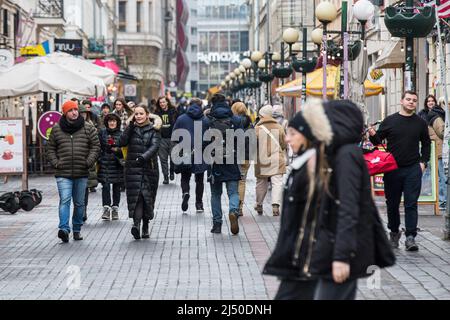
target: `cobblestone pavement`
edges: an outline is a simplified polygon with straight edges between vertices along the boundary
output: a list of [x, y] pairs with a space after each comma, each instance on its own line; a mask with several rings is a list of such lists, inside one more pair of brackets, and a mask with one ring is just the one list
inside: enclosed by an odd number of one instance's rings
[[[248, 178], [247, 199], [243, 217], [239, 221], [241, 229], [239, 235], [233, 237], [229, 230], [228, 220], [225, 214], [222, 234], [211, 234], [210, 192], [207, 186], [204, 198], [205, 213], [196, 213], [192, 196], [188, 214], [181, 213], [181, 191], [179, 185], [179, 177], [169, 185], [161, 185], [158, 191], [155, 219], [150, 223], [150, 239], [135, 241], [130, 234], [131, 222], [128, 217], [124, 192], [120, 208], [120, 221], [101, 221], [101, 187], [94, 193], [90, 193], [87, 222], [82, 230], [84, 241], [62, 244], [57, 237], [58, 216], [57, 212], [58, 200], [55, 180], [52, 176], [30, 178], [30, 188], [37, 188], [44, 191], [44, 201], [30, 212], [20, 211], [14, 215], [0, 211], [0, 299], [237, 299], [273, 299], [279, 283], [275, 278], [261, 275], [262, 268], [276, 242], [279, 218], [271, 215], [269, 201], [265, 205], [265, 214], [259, 217], [252, 208], [254, 203], [254, 178]], [[359, 281], [358, 299], [450, 299], [450, 244], [423, 228], [417, 238], [420, 249], [417, 253], [404, 252], [403, 246], [397, 250], [398, 264], [375, 277]], [[9, 183], [0, 185], [0, 192], [20, 189], [19, 181], [11, 179]], [[224, 212], [227, 213], [227, 199], [223, 196]], [[380, 211], [385, 209], [380, 202]]]

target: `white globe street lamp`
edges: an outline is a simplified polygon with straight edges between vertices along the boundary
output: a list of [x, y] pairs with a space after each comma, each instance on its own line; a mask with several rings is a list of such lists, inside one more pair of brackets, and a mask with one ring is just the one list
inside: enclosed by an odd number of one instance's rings
[[294, 43], [292, 46], [292, 52], [297, 53], [301, 52], [302, 51], [302, 47], [300, 43], [296, 42], [298, 43]]
[[258, 67], [261, 69], [265, 69], [266, 67], [266, 63], [265, 59], [261, 59], [258, 63]]
[[315, 28], [311, 33], [311, 38], [314, 44], [320, 45], [322, 44], [323, 36], [323, 29], [321, 28]]
[[373, 16], [374, 12], [374, 6], [370, 1], [366, 0], [360, 0], [354, 4], [353, 7], [353, 13], [357, 20], [359, 20], [361, 24], [364, 24], [369, 18]]
[[[249, 69], [252, 65], [252, 63], [250, 59], [246, 58], [242, 61], [241, 66], [245, 67], [244, 68], [244, 73], [245, 71], [245, 69]], [[242, 72], [242, 69], [241, 70]]]
[[297, 42], [300, 36], [299, 32], [296, 29], [292, 28], [287, 28], [283, 33], [282, 37], [284, 42], [285, 42], [291, 45], [296, 42]]
[[251, 55], [251, 60], [256, 63], [258, 63], [262, 58], [263, 60], [263, 53], [259, 51], [254, 51]]
[[272, 56], [272, 61], [277, 62], [281, 61], [281, 57], [280, 53], [276, 52], [274, 52]]
[[322, 1], [316, 8], [315, 13], [318, 20], [324, 24], [330, 23], [331, 22], [335, 20], [338, 14], [338, 12], [334, 4], [328, 1]]

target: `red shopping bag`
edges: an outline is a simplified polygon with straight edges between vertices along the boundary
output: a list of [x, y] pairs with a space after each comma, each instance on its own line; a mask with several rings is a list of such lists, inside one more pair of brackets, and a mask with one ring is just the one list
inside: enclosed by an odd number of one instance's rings
[[398, 168], [398, 166], [394, 157], [391, 153], [384, 151], [379, 150], [375, 148], [373, 151], [365, 153], [364, 156], [369, 173], [371, 176], [382, 173], [386, 173], [394, 170]]

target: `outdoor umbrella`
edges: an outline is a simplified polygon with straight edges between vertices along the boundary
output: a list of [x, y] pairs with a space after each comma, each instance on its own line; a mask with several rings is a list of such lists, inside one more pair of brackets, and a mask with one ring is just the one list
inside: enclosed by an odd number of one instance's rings
[[89, 61], [79, 58], [77, 58], [69, 54], [60, 52], [56, 52], [45, 56], [35, 58], [28, 60], [23, 63], [30, 64], [38, 63], [42, 61], [45, 63], [55, 63], [72, 71], [86, 75], [99, 78], [103, 80], [106, 85], [114, 83], [116, 75], [113, 71], [108, 68], [97, 65]]
[[0, 98], [11, 98], [24, 95], [36, 94], [40, 92], [57, 93], [70, 93], [85, 96], [97, 96], [105, 94], [106, 90], [104, 82], [99, 78], [94, 77], [78, 72], [73, 71], [54, 62], [42, 60], [39, 60], [32, 63], [31, 59], [25, 63], [17, 64], [7, 71], [0, 73]]

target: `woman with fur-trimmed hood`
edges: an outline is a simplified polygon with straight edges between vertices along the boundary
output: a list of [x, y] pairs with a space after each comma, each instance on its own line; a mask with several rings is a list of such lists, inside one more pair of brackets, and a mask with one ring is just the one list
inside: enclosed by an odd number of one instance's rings
[[319, 219], [318, 212], [318, 204], [328, 182], [328, 169], [325, 157], [325, 146], [331, 143], [333, 135], [331, 126], [325, 114], [321, 101], [317, 99], [309, 99], [301, 111], [289, 122], [287, 130], [286, 141], [292, 148], [297, 157], [289, 167], [284, 182], [284, 190], [280, 229], [276, 246], [263, 271], [264, 274], [275, 275], [281, 279], [281, 283], [275, 299], [284, 300], [313, 300], [317, 280], [309, 272], [310, 261], [314, 239], [314, 231]]
[[333, 141], [327, 149], [327, 157], [331, 172], [327, 190], [323, 195], [320, 204], [320, 223], [318, 224], [311, 259], [309, 272], [318, 279], [314, 300], [355, 300], [357, 288], [357, 279], [371, 276], [375, 267], [382, 268], [395, 264], [395, 256], [388, 240], [372, 196], [370, 178], [362, 150], [359, 146], [363, 129], [363, 116], [358, 106], [349, 100], [335, 100], [324, 103], [324, 110], [333, 132]]

